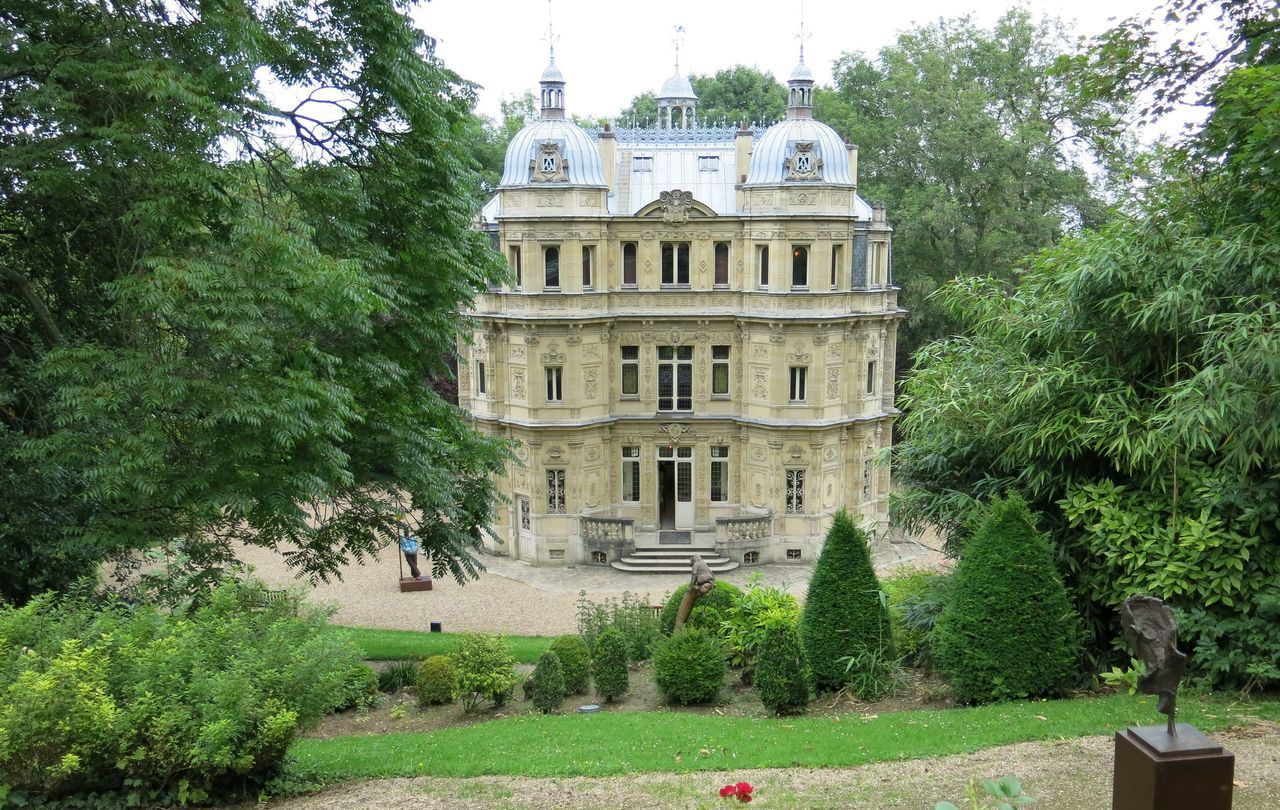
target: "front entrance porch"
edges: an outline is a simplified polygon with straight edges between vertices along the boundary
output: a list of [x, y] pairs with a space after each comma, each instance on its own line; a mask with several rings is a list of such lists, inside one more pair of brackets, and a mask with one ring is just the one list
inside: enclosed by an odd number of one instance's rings
[[[580, 517], [580, 532], [585, 560], [598, 565], [607, 564], [618, 570], [636, 573], [688, 573], [691, 556], [698, 553], [714, 572], [729, 571], [742, 566], [769, 562], [769, 542], [773, 537], [773, 514], [768, 511], [738, 508], [729, 516], [716, 517], [712, 526], [693, 526], [691, 521], [688, 528], [667, 528], [660, 525], [637, 529], [633, 518], [612, 516], [605, 511]], [[678, 497], [678, 463], [672, 463], [677, 480], [676, 493]]]

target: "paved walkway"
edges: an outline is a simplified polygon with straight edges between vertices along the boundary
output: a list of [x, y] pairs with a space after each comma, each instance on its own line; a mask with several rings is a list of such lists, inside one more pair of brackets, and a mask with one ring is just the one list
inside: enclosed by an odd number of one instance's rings
[[[344, 568], [341, 580], [308, 588], [311, 600], [335, 604], [335, 620], [338, 624], [427, 631], [431, 621], [441, 621], [446, 632], [474, 631], [528, 635], [555, 635], [577, 631], [575, 604], [581, 590], [594, 600], [618, 596], [627, 591], [641, 594], [651, 604], [661, 603], [671, 591], [688, 580], [688, 575], [628, 574], [604, 566], [534, 567], [502, 557], [482, 556], [487, 571], [477, 580], [461, 586], [451, 579], [436, 580], [432, 591], [400, 593], [398, 589], [398, 561], [389, 548], [374, 564]], [[752, 575], [760, 574], [765, 584], [784, 587], [803, 596], [812, 572], [812, 565], [775, 564], [739, 568], [720, 577], [740, 586]], [[873, 552], [877, 569], [881, 574], [903, 564], [937, 566], [942, 556], [925, 545], [906, 539], [882, 544]], [[308, 587], [292, 577], [279, 554], [264, 548], [240, 547], [238, 557], [275, 588]]]

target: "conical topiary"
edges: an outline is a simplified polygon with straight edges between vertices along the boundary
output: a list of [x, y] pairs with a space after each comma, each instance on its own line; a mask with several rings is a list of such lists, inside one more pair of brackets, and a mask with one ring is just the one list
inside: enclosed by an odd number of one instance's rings
[[566, 695], [565, 681], [562, 665], [559, 658], [555, 653], [547, 650], [539, 658], [532, 675], [532, 701], [535, 707], [546, 714], [560, 709]]
[[789, 622], [777, 621], [766, 626], [765, 633], [756, 657], [754, 684], [765, 707], [779, 715], [802, 713], [810, 700], [810, 673], [795, 625]]
[[932, 641], [939, 670], [946, 676], [957, 702], [973, 703], [1056, 694], [1070, 687], [1076, 678], [1081, 639], [1078, 619], [1056, 567], [1048, 540], [1035, 529], [1032, 514], [1020, 496], [992, 501], [958, 561], [950, 601], [934, 628]]
[[854, 524], [848, 513], [842, 510], [836, 514], [811, 578], [799, 629], [801, 642], [812, 672], [814, 687], [820, 691], [838, 689], [848, 680], [846, 664], [839, 659], [869, 651], [879, 651], [884, 658], [892, 653], [891, 631], [887, 611], [880, 594], [880, 586], [872, 565], [866, 534]]
[[628, 656], [625, 638], [619, 630], [613, 627], [608, 627], [597, 636], [593, 672], [597, 694], [607, 702], [625, 694], [629, 687]]

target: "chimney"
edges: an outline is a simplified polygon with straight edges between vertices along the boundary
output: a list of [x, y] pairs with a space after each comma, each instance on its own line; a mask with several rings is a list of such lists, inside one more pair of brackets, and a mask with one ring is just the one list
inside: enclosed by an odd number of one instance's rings
[[617, 141], [610, 124], [606, 122], [603, 129], [598, 138], [598, 145], [605, 183], [611, 192], [614, 188], [617, 169], [616, 147]]
[[752, 130], [747, 126], [746, 121], [742, 121], [735, 137], [736, 151], [736, 165], [739, 176], [738, 183], [745, 183], [749, 170], [753, 136]]

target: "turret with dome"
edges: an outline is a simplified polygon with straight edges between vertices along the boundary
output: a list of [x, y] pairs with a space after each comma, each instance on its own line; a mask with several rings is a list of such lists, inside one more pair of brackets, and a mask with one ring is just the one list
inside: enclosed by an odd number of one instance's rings
[[871, 207], [856, 194], [857, 151], [813, 115], [814, 76], [801, 55], [788, 80], [787, 118], [766, 128], [706, 126], [697, 121], [697, 94], [678, 66], [658, 92], [659, 125], [585, 130], [567, 116], [564, 75], [552, 52], [540, 83], [540, 114], [511, 139], [498, 192], [482, 211], [482, 223], [512, 270], [509, 284], [479, 295], [470, 313], [475, 331], [459, 347], [459, 401], [483, 429], [516, 442], [515, 456], [500, 485], [506, 497], [484, 549], [537, 565], [605, 564], [627, 571], [662, 570], [683, 553], [698, 552], [716, 569], [815, 558], [834, 512], [846, 508], [879, 532], [888, 526], [889, 471], [874, 461], [892, 442], [894, 361], [898, 309], [890, 258], [891, 231], [882, 206]]

